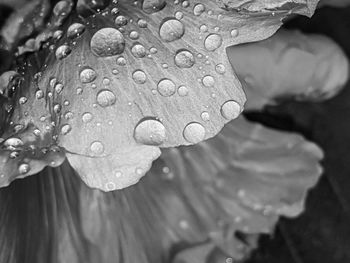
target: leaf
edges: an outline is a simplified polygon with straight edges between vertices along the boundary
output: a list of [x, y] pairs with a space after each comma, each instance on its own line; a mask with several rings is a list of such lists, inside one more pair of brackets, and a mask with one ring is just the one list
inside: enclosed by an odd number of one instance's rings
[[332, 40], [328, 37], [314, 34], [310, 34], [306, 35], [298, 31], [279, 30], [272, 38], [256, 43], [247, 44], [228, 48], [228, 55], [232, 65], [239, 77], [244, 82], [245, 91], [249, 99], [245, 109], [261, 109], [264, 105], [275, 103], [278, 99], [289, 96], [292, 96], [300, 100], [322, 100], [330, 98], [334, 96], [343, 88], [349, 77], [349, 61], [340, 47]]
[[[241, 85], [231, 69], [224, 49], [229, 45], [264, 39], [273, 34], [281, 24], [282, 19], [291, 14], [286, 10], [277, 13], [267, 12], [257, 12], [242, 14], [219, 8], [215, 2], [207, 0], [200, 3], [189, 1], [180, 2], [168, 1], [143, 1], [133, 2], [125, 0], [112, 3], [105, 9], [84, 19], [72, 13], [63, 30], [52, 35], [62, 38], [47, 50], [52, 50], [39, 73], [34, 72], [29, 62], [25, 71], [25, 75], [12, 118], [13, 124], [10, 129], [17, 125], [32, 125], [42, 133], [53, 138], [53, 142], [72, 154], [68, 157], [75, 168], [83, 174], [84, 179], [92, 187], [101, 187], [101, 181], [106, 184], [106, 178], [119, 188], [130, 186], [120, 182], [113, 175], [116, 169], [129, 178], [122, 182], [135, 182], [145, 173], [157, 154], [158, 148], [194, 144], [214, 136], [221, 130], [224, 124], [238, 116], [243, 109], [245, 98]], [[135, 172], [138, 167], [130, 167], [131, 148], [138, 159], [146, 158], [140, 175]], [[96, 180], [97, 166], [100, 160], [94, 157], [108, 157], [110, 161], [106, 162], [101, 180]], [[8, 130], [4, 137], [9, 138], [14, 134]], [[143, 157], [137, 153], [149, 149]], [[63, 8], [59, 8], [62, 14], [67, 15]]]

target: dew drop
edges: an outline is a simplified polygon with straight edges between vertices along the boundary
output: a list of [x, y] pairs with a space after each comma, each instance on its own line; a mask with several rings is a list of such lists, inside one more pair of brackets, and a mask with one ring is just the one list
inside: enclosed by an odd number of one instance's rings
[[222, 64], [217, 64], [215, 68], [216, 72], [219, 74], [224, 74], [226, 71], [226, 69], [224, 65]]
[[28, 173], [30, 171], [30, 167], [29, 164], [23, 163], [19, 165], [18, 172], [23, 175], [24, 174]]
[[207, 112], [205, 111], [201, 113], [201, 117], [203, 121], [209, 121], [210, 119], [210, 114]]
[[141, 58], [146, 56], [146, 50], [144, 46], [138, 43], [134, 45], [133, 46], [131, 49], [132, 54], [137, 58]]
[[99, 91], [97, 95], [97, 103], [102, 107], [106, 107], [114, 105], [116, 101], [116, 97], [114, 93], [112, 91], [105, 89], [100, 91]]
[[10, 137], [12, 138], [9, 138], [4, 142], [4, 146], [10, 148], [15, 148], [20, 147], [24, 145], [23, 141], [21, 139], [13, 137]]
[[95, 154], [98, 155], [102, 154], [104, 151], [104, 145], [99, 141], [95, 141], [91, 143], [90, 147], [90, 151]]
[[194, 15], [199, 16], [205, 11], [205, 6], [202, 4], [196, 4], [194, 7], [193, 11]]
[[210, 87], [214, 86], [215, 82], [214, 76], [213, 78], [211, 75], [206, 75], [208, 76], [204, 76], [202, 80], [203, 85], [206, 87]]
[[54, 88], [56, 93], [59, 94], [61, 93], [64, 87], [63, 84], [59, 83], [58, 82], [55, 86], [55, 88]]
[[89, 67], [84, 67], [80, 72], [79, 76], [82, 83], [89, 83], [95, 80], [97, 76], [97, 74], [94, 69], [93, 69]]
[[179, 50], [176, 54], [174, 59], [177, 66], [181, 68], [190, 68], [195, 64], [195, 60], [194, 56], [190, 51], [186, 50]]
[[121, 66], [125, 66], [126, 64], [126, 59], [123, 57], [118, 57], [116, 61], [117, 65]]
[[85, 123], [88, 123], [92, 121], [93, 117], [93, 116], [90, 112], [87, 112], [83, 113], [82, 117], [82, 121]]
[[61, 129], [61, 134], [64, 135], [68, 134], [71, 130], [72, 129], [70, 125], [68, 124], [66, 124], [62, 126]]
[[228, 120], [232, 120], [238, 117], [240, 114], [242, 110], [241, 106], [235, 101], [233, 100], [231, 100], [224, 103], [221, 108], [221, 113], [224, 118]]
[[37, 90], [35, 94], [36, 99], [38, 99], [38, 100], [43, 98], [44, 96], [44, 92], [41, 90]]
[[139, 122], [136, 126], [134, 132], [134, 137], [137, 142], [142, 144], [149, 145], [159, 145], [163, 143], [166, 139], [166, 130], [163, 124], [159, 121], [154, 118], [145, 118]]
[[91, 39], [90, 44], [91, 49], [93, 53], [97, 56], [104, 57], [112, 56], [123, 53], [123, 52], [125, 48], [125, 40], [123, 34], [118, 30], [114, 28], [104, 28], [99, 30], [95, 33]]
[[204, 127], [202, 124], [195, 122], [191, 122], [193, 123], [189, 123], [185, 128], [183, 132], [183, 135], [186, 140], [191, 143], [198, 143], [204, 140], [205, 138], [206, 132]]
[[83, 24], [79, 23], [74, 23], [68, 27], [67, 32], [67, 37], [70, 38], [74, 38], [80, 36], [85, 30], [85, 26]]
[[223, 40], [221, 36], [217, 34], [211, 34], [207, 36], [204, 43], [205, 48], [209, 51], [214, 51], [219, 48], [222, 44]]
[[181, 86], [178, 88], [178, 92], [179, 96], [183, 97], [187, 96], [189, 92], [187, 87], [185, 86]]
[[126, 17], [122, 15], [118, 16], [117, 16], [115, 20], [115, 24], [120, 27], [123, 26], [125, 26], [127, 23], [128, 22]]
[[157, 86], [158, 90], [159, 93], [163, 96], [168, 97], [173, 95], [176, 91], [176, 87], [173, 81], [169, 79], [164, 79], [160, 80]]
[[71, 50], [69, 46], [67, 45], [61, 45], [61, 46], [57, 48], [55, 54], [57, 59], [61, 60], [62, 59], [66, 58], [71, 52]]
[[139, 19], [137, 23], [140, 28], [146, 28], [148, 25], [147, 21], [143, 19]]
[[144, 71], [140, 70], [137, 70], [133, 72], [132, 77], [135, 82], [135, 83], [140, 84], [144, 84], [146, 82], [147, 78], [146, 73], [145, 75]]
[[116, 189], [116, 187], [115, 183], [111, 182], [107, 182], [109, 183], [106, 183], [105, 187], [107, 191], [112, 191]]
[[129, 35], [130, 38], [134, 40], [138, 39], [139, 37], [139, 33], [136, 31], [131, 31]]
[[147, 13], [154, 13], [159, 11], [163, 9], [166, 5], [166, 1], [164, 0], [144, 0], [143, 2], [142, 9]]
[[162, 40], [166, 41], [167, 42], [171, 42], [179, 39], [183, 36], [185, 32], [185, 28], [183, 24], [179, 20], [172, 18], [171, 19], [165, 20], [161, 25], [159, 30], [159, 34]]
[[238, 36], [239, 35], [239, 31], [237, 29], [233, 29], [232, 31], [231, 29], [230, 35], [231, 33], [231, 37], [233, 37], [233, 38]]
[[20, 97], [19, 100], [19, 104], [25, 104], [27, 101], [28, 100], [27, 97]]

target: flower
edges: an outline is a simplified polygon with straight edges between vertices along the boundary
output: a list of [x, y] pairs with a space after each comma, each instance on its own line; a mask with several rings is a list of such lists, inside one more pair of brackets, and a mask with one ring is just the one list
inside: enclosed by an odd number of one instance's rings
[[[12, 180], [34, 174], [47, 166], [60, 166], [65, 156], [88, 186], [107, 191], [124, 188], [136, 183], [150, 168], [152, 161], [160, 156], [160, 148], [194, 144], [216, 135], [228, 121], [236, 118], [242, 112], [245, 99], [240, 83], [232, 71], [224, 50], [228, 45], [260, 40], [273, 34], [281, 24], [283, 19], [292, 13], [312, 14], [317, 1], [302, 1], [297, 4], [285, 5], [286, 1], [269, 3], [265, 6], [252, 2], [218, 1], [155, 1], [151, 0], [137, 1], [78, 1], [76, 9], [81, 16], [72, 11], [72, 2], [64, 0], [57, 3], [53, 10], [53, 16], [44, 35], [35, 41], [37, 42], [52, 36], [52, 41], [47, 43], [39, 56], [44, 59], [38, 61], [35, 54], [17, 69], [23, 73], [23, 81], [18, 85], [15, 98], [10, 98], [9, 102], [14, 108], [7, 123], [1, 153], [0, 186], [8, 185]], [[94, 8], [99, 12], [89, 15]], [[208, 113], [211, 121], [206, 121]]]
[[[54, 236], [52, 251], [44, 249], [52, 243], [42, 241], [38, 246], [40, 253], [29, 251], [35, 262], [43, 261], [46, 255], [59, 262], [165, 262], [187, 262], [230, 257], [240, 260], [254, 247], [258, 233], [270, 233], [280, 215], [292, 217], [302, 213], [307, 190], [315, 185], [321, 172], [319, 162], [323, 155], [317, 146], [294, 134], [277, 132], [247, 121], [239, 115], [243, 109], [245, 96], [226, 56], [225, 49], [228, 45], [260, 40], [273, 34], [281, 24], [281, 20], [292, 12], [311, 15], [315, 7], [315, 1], [270, 1], [266, 6], [256, 1], [168, 1], [156, 0], [132, 1], [122, 0], [117, 2], [78, 0], [75, 11], [71, 1], [59, 1], [53, 10], [53, 17], [40, 36], [23, 46], [20, 53], [36, 50], [17, 70], [22, 74], [7, 72], [0, 77], [0, 89], [4, 102], [1, 114], [3, 134], [0, 156], [0, 184], [5, 187], [13, 180], [40, 173], [39, 181], [47, 206], [39, 207], [45, 214], [44, 235], [48, 240]], [[8, 227], [14, 214], [0, 218], [0, 231], [7, 239], [0, 242], [1, 252], [0, 257], [8, 259], [7, 251], [15, 251], [17, 240], [24, 240], [21, 246], [30, 245], [31, 229], [26, 229], [27, 239], [13, 235]], [[12, 199], [2, 192], [1, 209], [11, 211]], [[92, 190], [75, 179], [76, 172], [88, 186], [99, 189]], [[162, 154], [149, 171], [152, 161], [159, 157], [161, 147]], [[139, 184], [129, 187], [147, 173]], [[50, 227], [60, 229], [51, 235]], [[29, 196], [40, 195], [37, 190]], [[36, 51], [42, 45], [44, 50]]]

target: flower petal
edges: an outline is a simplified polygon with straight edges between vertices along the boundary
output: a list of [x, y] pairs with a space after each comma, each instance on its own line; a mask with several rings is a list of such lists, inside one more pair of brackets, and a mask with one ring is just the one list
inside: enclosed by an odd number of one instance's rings
[[[141, 161], [138, 151], [152, 154], [143, 157], [151, 162], [157, 154], [156, 150], [145, 146], [169, 147], [181, 145], [194, 144], [214, 136], [220, 131], [224, 124], [238, 116], [243, 109], [245, 98], [241, 85], [231, 68], [225, 52], [227, 46], [244, 42], [261, 40], [273, 34], [281, 24], [281, 20], [290, 14], [286, 9], [275, 12], [248, 12], [243, 14], [220, 8], [214, 1], [137, 1], [122, 0], [108, 5], [106, 9], [86, 18], [71, 14], [68, 22], [66, 7], [69, 12], [71, 6], [68, 1], [59, 1], [54, 9], [55, 16], [60, 23], [67, 18], [63, 31], [58, 30], [53, 33], [53, 42], [46, 45], [42, 54], [48, 53], [48, 57], [37, 72], [30, 70], [32, 64], [27, 62], [24, 88], [19, 94], [19, 99], [12, 117], [13, 125], [29, 124], [49, 134], [56, 143], [72, 154], [69, 161], [83, 172], [85, 159], [78, 160], [77, 156], [100, 157], [108, 156], [109, 160], [114, 160], [113, 166], [105, 166], [101, 180], [97, 180], [96, 173], [88, 179], [85, 171], [84, 180], [94, 187], [102, 187], [113, 172], [112, 167], [130, 165], [131, 148]], [[140, 176], [134, 174], [136, 167], [124, 169], [131, 173], [125, 182], [137, 182]], [[92, 169], [97, 161], [90, 159], [88, 168]], [[121, 184], [117, 183], [118, 188], [123, 188]], [[144, 168], [151, 165], [143, 163]], [[310, 1], [303, 1], [302, 6]], [[123, 152], [129, 153], [123, 156]]]
[[273, 103], [276, 99], [287, 96], [293, 96], [299, 99], [317, 100], [321, 100], [329, 98], [337, 94], [347, 81], [349, 77], [349, 62], [346, 56], [339, 46], [332, 40], [325, 36], [308, 34], [306, 35], [298, 31], [279, 30], [272, 38], [256, 43], [242, 45], [228, 48], [228, 55], [232, 65], [239, 76], [240, 80], [244, 81], [245, 90], [249, 99], [245, 109], [258, 109], [269, 103]]
[[[104, 257], [118, 260], [124, 255], [124, 262], [170, 262], [171, 257], [176, 262], [189, 262], [192, 256], [208, 258], [212, 256], [213, 250], [218, 249], [225, 255], [241, 260], [254, 245], [255, 233], [271, 233], [279, 216], [296, 216], [302, 212], [306, 192], [315, 185], [321, 172], [319, 161], [322, 157], [322, 152], [317, 146], [304, 140], [301, 136], [269, 130], [260, 125], [250, 124], [242, 118], [226, 126], [220, 134], [214, 138], [194, 146], [169, 149], [163, 149], [162, 157], [156, 161], [148, 174], [135, 186], [108, 194], [84, 189], [81, 194], [83, 202], [84, 231], [89, 241], [100, 245]], [[242, 240], [238, 233], [253, 235], [251, 242]]]

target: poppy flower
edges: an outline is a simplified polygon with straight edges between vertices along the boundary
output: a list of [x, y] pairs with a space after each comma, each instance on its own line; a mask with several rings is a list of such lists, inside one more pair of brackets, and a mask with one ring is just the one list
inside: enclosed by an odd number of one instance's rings
[[[57, 3], [53, 10], [51, 20], [32, 43], [27, 41], [19, 53], [16, 71], [6, 72], [1, 76], [2, 108], [2, 139], [0, 156], [0, 186], [7, 186], [11, 181], [39, 173], [47, 166], [46, 170], [72, 181], [75, 173], [92, 189], [75, 182], [79, 187], [73, 188], [64, 183], [59, 186], [77, 192], [80, 197], [79, 212], [82, 216], [80, 236], [91, 244], [96, 253], [88, 259], [103, 262], [189, 262], [212, 257], [242, 259], [254, 246], [257, 234], [271, 232], [279, 216], [296, 216], [302, 212], [307, 190], [315, 184], [321, 172], [319, 164], [323, 152], [315, 145], [294, 134], [277, 132], [247, 121], [239, 116], [244, 107], [245, 95], [231, 64], [236, 68], [234, 59], [229, 61], [226, 54], [227, 46], [264, 39], [276, 32], [284, 18], [293, 13], [312, 15], [317, 1], [272, 1], [261, 3], [257, 1], [164, 1], [160, 0], [128, 1], [78, 1], [74, 3], [65, 0]], [[57, 250], [70, 253], [58, 253], [59, 261], [81, 262], [81, 255], [69, 244], [77, 238], [76, 230], [68, 225], [62, 225]], [[3, 245], [11, 247], [11, 242], [2, 240]], [[3, 221], [8, 225], [10, 219], [4, 216]]]

